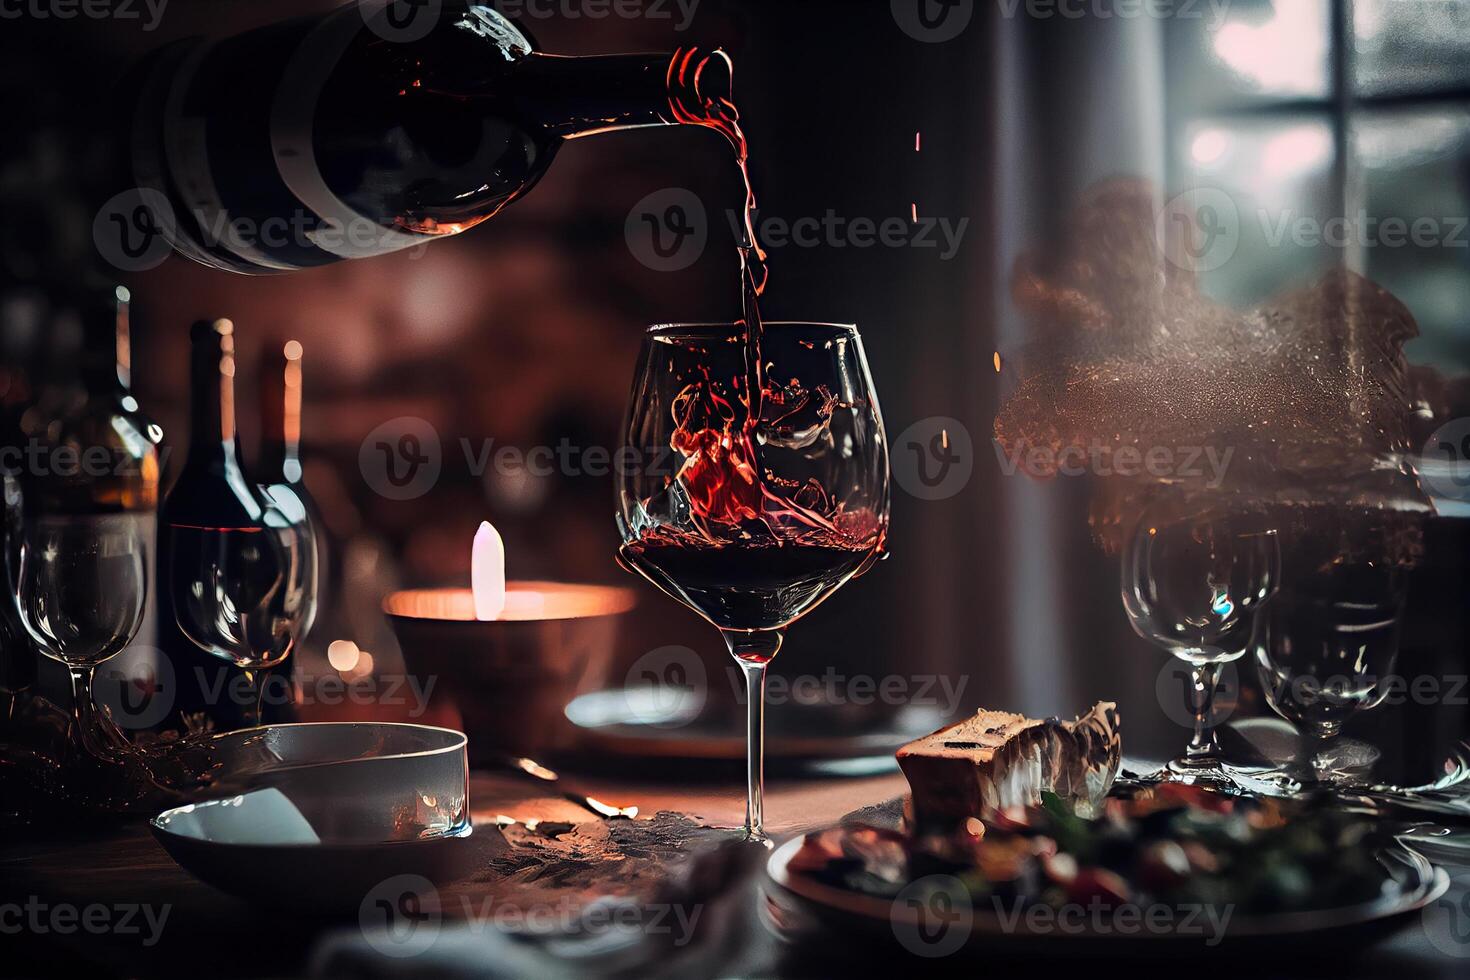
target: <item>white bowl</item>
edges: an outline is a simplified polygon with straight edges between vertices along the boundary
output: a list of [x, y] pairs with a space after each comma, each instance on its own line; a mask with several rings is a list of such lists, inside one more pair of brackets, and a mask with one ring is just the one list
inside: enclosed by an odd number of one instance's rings
[[481, 857], [505, 843], [496, 828], [482, 828], [472, 847], [464, 734], [425, 726], [365, 723], [270, 726], [222, 735], [212, 741], [206, 753], [221, 774], [217, 788], [228, 795], [167, 810], [149, 822], [156, 839], [180, 865], [208, 883], [237, 896], [322, 911], [355, 909], [375, 887], [393, 876], [414, 873], [436, 884], [450, 882], [481, 867]]

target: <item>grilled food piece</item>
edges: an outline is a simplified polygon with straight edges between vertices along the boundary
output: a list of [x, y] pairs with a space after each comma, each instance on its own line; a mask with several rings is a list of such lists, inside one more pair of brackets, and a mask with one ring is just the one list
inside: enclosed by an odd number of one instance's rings
[[1121, 756], [1119, 715], [1113, 702], [1101, 702], [1075, 721], [1029, 719], [1014, 713], [987, 710], [901, 747], [896, 756], [912, 792], [911, 816], [917, 829], [942, 829], [1012, 807], [1025, 807], [1040, 802], [1042, 792], [1053, 792], [1085, 817], [1097, 815], [1118, 771]]

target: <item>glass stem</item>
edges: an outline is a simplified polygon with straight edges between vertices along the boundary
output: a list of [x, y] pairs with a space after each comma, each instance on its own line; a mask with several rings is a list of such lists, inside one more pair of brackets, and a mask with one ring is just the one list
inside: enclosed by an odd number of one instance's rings
[[75, 750], [94, 759], [109, 761], [117, 757], [114, 748], [121, 736], [114, 737], [110, 729], [111, 721], [104, 715], [99, 717], [95, 709], [92, 691], [95, 666], [69, 667], [72, 695], [71, 744]]
[[1186, 759], [1191, 762], [1203, 762], [1215, 759], [1219, 753], [1219, 745], [1213, 722], [1213, 705], [1222, 666], [1218, 663], [1192, 664], [1191, 671], [1192, 688], [1191, 693], [1194, 718], [1194, 732], [1186, 753]]
[[763, 828], [763, 789], [764, 695], [767, 666], [780, 649], [784, 638], [784, 630], [744, 631], [727, 630], [722, 632], [730, 652], [740, 665], [745, 677], [747, 709], [747, 801], [745, 827], [747, 841], [769, 843]]
[[247, 711], [245, 721], [248, 728], [260, 727], [263, 710], [263, 697], [266, 672], [253, 670], [244, 670], [243, 673], [251, 687], [252, 698], [251, 703], [253, 708]]
[[1332, 771], [1332, 764], [1327, 752], [1341, 731], [1341, 724], [1330, 724], [1326, 725], [1305, 727], [1302, 735], [1303, 755], [1307, 763], [1303, 768], [1306, 778], [1314, 782], [1331, 783], [1340, 780], [1340, 776]]

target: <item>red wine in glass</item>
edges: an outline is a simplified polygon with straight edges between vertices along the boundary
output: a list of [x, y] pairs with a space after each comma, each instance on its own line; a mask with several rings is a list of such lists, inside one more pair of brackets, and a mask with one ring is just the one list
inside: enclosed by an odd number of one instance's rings
[[870, 563], [876, 552], [873, 543], [816, 533], [785, 541], [756, 539], [747, 544], [710, 545], [697, 539], [652, 533], [623, 547], [622, 554], [625, 561], [666, 591], [671, 592], [723, 630], [777, 630], [801, 616]]

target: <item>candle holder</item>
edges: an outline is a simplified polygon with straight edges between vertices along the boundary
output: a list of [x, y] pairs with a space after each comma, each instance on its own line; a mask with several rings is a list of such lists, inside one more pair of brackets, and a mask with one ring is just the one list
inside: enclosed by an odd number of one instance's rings
[[431, 707], [436, 718], [455, 719], [468, 737], [471, 764], [491, 763], [508, 755], [533, 756], [569, 747], [577, 735], [563, 711], [581, 688], [603, 685], [622, 619], [637, 604], [634, 591], [619, 587], [527, 581], [507, 584], [505, 608], [495, 620], [477, 619], [474, 593], [468, 587], [398, 591], [386, 597], [382, 605], [402, 648], [405, 667], [425, 688], [432, 677]]

